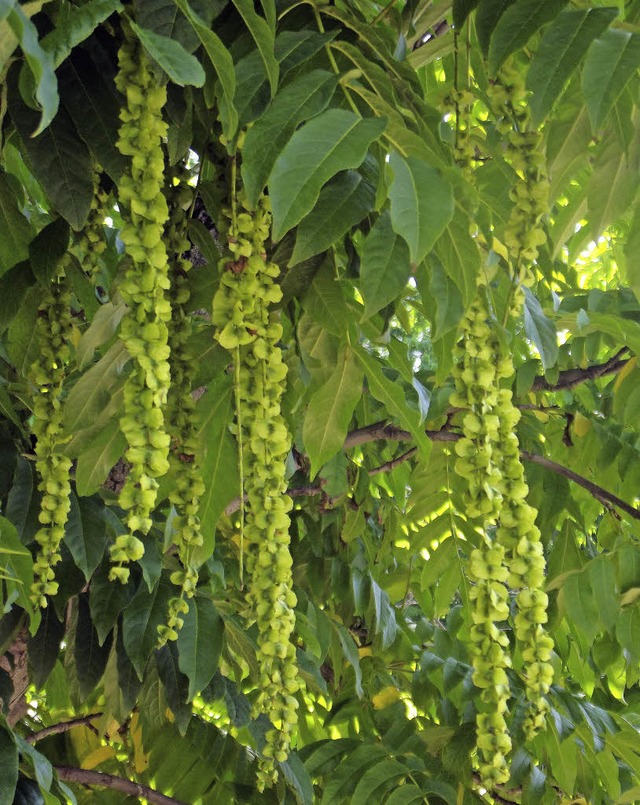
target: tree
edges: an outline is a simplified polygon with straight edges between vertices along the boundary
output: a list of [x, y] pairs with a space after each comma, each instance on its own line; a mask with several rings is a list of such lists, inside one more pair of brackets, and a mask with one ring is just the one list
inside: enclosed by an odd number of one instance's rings
[[640, 602], [638, 377], [640, 334], [638, 247], [640, 5], [553, 0], [291, 3], [166, 0], [6, 3], [0, 3], [0, 116], [0, 561], [3, 609], [0, 621], [0, 803], [111, 802], [535, 803], [640, 801]]

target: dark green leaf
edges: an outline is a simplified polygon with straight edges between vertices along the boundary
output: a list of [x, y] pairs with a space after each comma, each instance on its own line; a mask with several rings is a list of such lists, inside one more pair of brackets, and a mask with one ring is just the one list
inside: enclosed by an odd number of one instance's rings
[[229, 377], [223, 376], [221, 381], [211, 386], [202, 399], [201, 411], [202, 421], [200, 444], [204, 446], [204, 455], [202, 459], [202, 476], [205, 481], [206, 489], [200, 500], [199, 516], [204, 543], [201, 549], [196, 549], [195, 556], [203, 561], [211, 555], [215, 541], [215, 531], [218, 520], [227, 505], [240, 494], [237, 447], [228, 427], [232, 419], [232, 385]]
[[376, 188], [360, 174], [354, 171], [346, 171], [323, 188], [316, 204], [310, 213], [301, 223], [298, 228], [295, 246], [289, 265], [293, 265], [308, 259], [318, 253], [327, 249], [363, 219], [373, 209], [375, 202]]
[[405, 765], [392, 758], [387, 758], [364, 772], [360, 777], [353, 794], [352, 803], [361, 803], [381, 801], [387, 791], [393, 786], [397, 785], [400, 781], [409, 771]]
[[604, 229], [626, 212], [632, 204], [636, 194], [640, 172], [640, 135], [636, 134], [627, 153], [613, 137], [607, 140], [599, 151], [594, 161], [593, 172], [588, 182], [587, 195], [587, 207], [590, 221], [592, 238], [597, 239]]
[[35, 177], [40, 183], [57, 211], [64, 217], [75, 230], [80, 230], [86, 221], [93, 196], [93, 167], [87, 146], [79, 137], [71, 119], [65, 109], [60, 109], [50, 126], [35, 138], [31, 137], [37, 114], [25, 106], [18, 97], [17, 88], [9, 81], [10, 112], [21, 138]]
[[167, 606], [169, 598], [174, 595], [175, 589], [166, 576], [162, 576], [157, 586], [151, 593], [145, 585], [141, 584], [134, 598], [124, 611], [123, 628], [124, 645], [141, 681], [146, 662], [158, 641], [158, 634], [157, 627], [165, 622], [167, 615]]
[[548, 369], [556, 363], [558, 356], [558, 346], [556, 329], [554, 323], [545, 315], [539, 302], [529, 289], [525, 288], [524, 322], [526, 335], [534, 343], [540, 354], [544, 368]]
[[588, 639], [593, 639], [598, 630], [598, 606], [593, 594], [588, 576], [583, 573], [577, 573], [569, 576], [566, 580], [562, 589], [567, 615], [571, 622], [580, 628]]
[[636, 660], [640, 659], [640, 603], [635, 605], [623, 608], [618, 616], [616, 626], [616, 636], [619, 642], [625, 649], [631, 653]]
[[78, 617], [76, 629], [74, 653], [80, 696], [85, 699], [94, 691], [104, 672], [111, 648], [112, 637], [108, 637], [101, 645], [96, 630], [92, 622], [91, 617], [88, 593], [81, 593], [78, 598]]
[[438, 169], [415, 157], [402, 158], [397, 152], [392, 152], [390, 160], [390, 165], [393, 172], [393, 181], [389, 191], [391, 206], [391, 220], [394, 231], [406, 241], [409, 247], [412, 262], [419, 263], [431, 249], [453, 216], [454, 210], [454, 202], [453, 189]]
[[257, 46], [269, 81], [272, 96], [275, 95], [278, 83], [279, 65], [274, 53], [275, 42], [273, 32], [265, 20], [256, 13], [252, 0], [232, 0], [251, 34]]
[[22, 215], [16, 198], [3, 170], [0, 170], [0, 276], [18, 263], [26, 259], [28, 255], [28, 244], [32, 236], [32, 229], [26, 217]]
[[456, 29], [461, 29], [467, 18], [478, 4], [479, 0], [453, 0], [452, 9], [453, 22]]
[[181, 672], [178, 661], [178, 650], [174, 642], [170, 642], [156, 652], [156, 664], [159, 676], [164, 686], [168, 704], [174, 714], [178, 728], [183, 736], [192, 714], [191, 708], [187, 703], [188, 699], [189, 681], [186, 675]]
[[320, 114], [294, 133], [276, 161], [269, 180], [269, 192], [272, 202], [274, 239], [278, 240], [307, 215], [315, 205], [322, 187], [331, 177], [342, 170], [358, 167], [364, 159], [369, 145], [383, 132], [384, 121], [358, 118], [353, 112], [337, 109], [331, 109]]
[[29, 254], [32, 271], [37, 280], [45, 287], [49, 286], [56, 273], [61, 260], [65, 255], [69, 245], [70, 229], [66, 221], [62, 219], [57, 219], [40, 231], [29, 245]]
[[188, 677], [189, 682], [187, 702], [191, 700], [208, 685], [217, 669], [223, 640], [224, 624], [212, 601], [207, 598], [197, 597], [191, 600], [188, 613], [184, 616], [184, 624], [178, 635], [179, 666], [182, 673]]
[[57, 80], [54, 70], [54, 65], [50, 54], [43, 50], [39, 41], [36, 27], [26, 15], [20, 5], [15, 4], [8, 15], [8, 23], [19, 41], [35, 84], [35, 101], [41, 110], [41, 115], [38, 123], [35, 112], [32, 117], [32, 127], [26, 136], [36, 137], [47, 128], [56, 115], [59, 103]]
[[205, 73], [199, 61], [192, 55], [178, 42], [167, 37], [141, 27], [130, 21], [131, 27], [147, 52], [167, 74], [172, 81], [180, 86], [192, 85], [200, 88], [205, 83]]
[[369, 318], [402, 294], [406, 287], [411, 271], [410, 255], [406, 242], [393, 231], [390, 213], [386, 210], [377, 220], [364, 241], [360, 270], [360, 289], [365, 304], [364, 319]]
[[64, 623], [58, 619], [54, 606], [49, 605], [44, 609], [39, 627], [35, 635], [27, 637], [27, 647], [30, 672], [30, 679], [38, 689], [42, 688], [46, 682], [54, 666], [60, 652], [60, 644], [65, 632]]
[[4, 584], [9, 600], [16, 600], [23, 609], [32, 614], [32, 619], [30, 626], [33, 633], [37, 628], [40, 620], [33, 618], [33, 607], [29, 599], [30, 590], [33, 580], [33, 561], [30, 553], [24, 546], [21, 541], [16, 528], [9, 520], [0, 515], [0, 568], [4, 569]]
[[7, 724], [4, 716], [0, 715], [0, 805], [13, 805], [15, 792], [18, 779], [18, 749], [12, 731]]
[[583, 92], [594, 132], [598, 130], [605, 121], [613, 105], [640, 65], [640, 34], [635, 34], [619, 29], [610, 29], [592, 43], [587, 52], [582, 78]]
[[76, 46], [89, 37], [98, 25], [106, 20], [115, 11], [121, 12], [123, 8], [119, 0], [90, 0], [79, 8], [69, 5], [61, 5], [61, 11], [56, 23], [56, 28], [41, 41], [42, 49], [51, 55], [54, 67], [58, 68]]
[[73, 557], [75, 563], [83, 572], [88, 582], [101, 560], [106, 546], [106, 523], [104, 515], [104, 506], [91, 499], [86, 498], [79, 500], [71, 493], [71, 509], [65, 532], [65, 541]]
[[[122, 697], [122, 704], [126, 713], [129, 713], [134, 707], [138, 699], [142, 686], [134, 667], [125, 651], [122, 634], [122, 629], [118, 628], [116, 643], [116, 662], [119, 691]], [[113, 586], [113, 582], [109, 583]]]
[[500, 17], [491, 35], [489, 50], [489, 69], [495, 74], [500, 67], [511, 54], [525, 45], [531, 36], [535, 33], [545, 24], [554, 19], [569, 0], [539, 0], [533, 4], [527, 0], [516, 0]]
[[334, 75], [323, 70], [313, 70], [296, 78], [279, 91], [266, 111], [247, 132], [243, 150], [242, 175], [249, 202], [255, 204], [267, 181], [278, 156], [300, 123], [317, 115], [325, 109], [333, 96], [338, 81]]
[[479, 43], [485, 56], [488, 54], [491, 36], [500, 18], [504, 13], [516, 0], [479, 0], [475, 20], [475, 25]]
[[[35, 749], [30, 743], [20, 736], [16, 735], [16, 740], [20, 753], [30, 764], [33, 768], [36, 778], [38, 786], [46, 792], [50, 790], [53, 779], [53, 769], [49, 760], [42, 754]], [[41, 791], [37, 790], [37, 795], [42, 796]], [[48, 803], [53, 800], [47, 800]]]
[[125, 171], [127, 160], [117, 149], [116, 144], [118, 138], [120, 102], [111, 76], [100, 71], [90, 56], [81, 49], [77, 49], [59, 68], [61, 101], [72, 120], [80, 136], [87, 145], [98, 162], [115, 182]]
[[[202, 19], [202, 15], [198, 16], [185, 0], [173, 0], [185, 16], [203, 45], [220, 81], [221, 93], [221, 111], [225, 124], [225, 134], [228, 139], [232, 138], [236, 130], [238, 118], [237, 112], [234, 106], [234, 99], [236, 87], [236, 79], [232, 57], [220, 39]], [[205, 8], [210, 7], [210, 3], [206, 3]], [[156, 13], [154, 6], [153, 17]]]
[[125, 585], [109, 581], [108, 576], [110, 568], [109, 560], [105, 559], [94, 574], [91, 581], [89, 599], [91, 618], [98, 635], [99, 644], [103, 644], [107, 636], [113, 629], [120, 614], [128, 604], [133, 594], [134, 586], [132, 580]]
[[583, 59], [591, 41], [602, 33], [616, 17], [617, 10], [613, 8], [592, 8], [562, 11], [545, 32], [527, 73], [527, 86], [533, 93], [529, 106], [534, 121], [539, 124], [550, 111], [566, 85], [573, 72]]

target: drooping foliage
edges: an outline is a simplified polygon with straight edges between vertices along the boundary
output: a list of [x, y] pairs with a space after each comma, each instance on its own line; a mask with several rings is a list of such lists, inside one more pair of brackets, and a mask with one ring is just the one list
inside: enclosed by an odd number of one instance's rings
[[640, 802], [640, 548], [638, 392], [640, 335], [639, 113], [640, 4], [472, 0], [400, 2], [239, 0], [54, 0], [23, 4], [0, 2], [0, 644], [0, 802], [150, 802], [451, 803]]

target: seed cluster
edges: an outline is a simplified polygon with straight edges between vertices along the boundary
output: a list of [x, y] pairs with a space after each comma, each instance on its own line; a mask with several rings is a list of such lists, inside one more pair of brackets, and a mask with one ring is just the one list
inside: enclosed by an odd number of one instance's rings
[[483, 287], [477, 297], [462, 320], [460, 338], [456, 347], [456, 363], [454, 369], [455, 392], [449, 400], [454, 405], [468, 410], [463, 419], [463, 438], [456, 443], [456, 472], [466, 480], [468, 485], [465, 501], [468, 516], [483, 518], [485, 529], [480, 545], [471, 551], [467, 573], [471, 582], [472, 622], [470, 633], [474, 683], [481, 689], [481, 700], [486, 709], [477, 715], [477, 745], [480, 758], [479, 771], [484, 781], [492, 785], [506, 782], [509, 777], [506, 756], [513, 746], [505, 718], [510, 694], [507, 669], [511, 667], [508, 636], [498, 625], [509, 618], [507, 579], [509, 574], [505, 559], [505, 548], [501, 541], [489, 536], [485, 527], [495, 522], [502, 504], [500, 442], [503, 390], [499, 389], [500, 379], [510, 376], [511, 362], [494, 358], [501, 353], [500, 342], [490, 324]]
[[104, 220], [108, 195], [100, 184], [100, 174], [96, 171], [94, 175], [94, 190], [89, 214], [86, 222], [75, 244], [75, 251], [82, 264], [82, 268], [95, 284], [100, 270], [101, 255], [106, 251], [106, 243], [104, 231]]
[[290, 639], [295, 623], [296, 597], [292, 590], [292, 561], [289, 549], [289, 514], [292, 504], [286, 494], [285, 465], [290, 439], [280, 408], [287, 370], [278, 343], [283, 335], [277, 314], [269, 308], [281, 299], [281, 291], [275, 280], [279, 273], [278, 267], [267, 260], [264, 246], [270, 230], [269, 198], [261, 197], [255, 212], [251, 212], [240, 191], [237, 202], [244, 210], [229, 212], [228, 247], [232, 257], [221, 261], [221, 282], [213, 301], [212, 318], [219, 342], [235, 354], [237, 431], [244, 477], [243, 488], [247, 503], [244, 513], [244, 537], [247, 543], [247, 567], [250, 577], [248, 602], [258, 627], [258, 658], [261, 676], [256, 710], [267, 715], [274, 726], [267, 734], [258, 780], [260, 790], [276, 781], [275, 761], [283, 762], [288, 756], [298, 705], [295, 695], [300, 688], [294, 646]]
[[63, 429], [62, 397], [65, 366], [69, 362], [72, 324], [70, 309], [71, 295], [63, 275], [52, 282], [43, 297], [36, 326], [38, 357], [30, 367], [29, 379], [34, 388], [32, 433], [36, 438], [36, 469], [40, 479], [38, 487], [43, 494], [39, 515], [40, 527], [35, 536], [39, 549], [34, 565], [34, 579], [30, 596], [34, 606], [47, 607], [47, 596], [56, 595], [58, 588], [53, 567], [62, 559], [59, 551], [70, 509], [70, 478], [71, 460], [63, 454], [62, 449], [66, 440]]
[[497, 129], [509, 140], [505, 155], [517, 174], [518, 180], [510, 191], [510, 198], [514, 205], [504, 233], [505, 244], [510, 254], [512, 264], [520, 281], [528, 285], [532, 283], [532, 278], [525, 267], [538, 257], [538, 247], [546, 242], [546, 234], [541, 224], [542, 217], [549, 211], [549, 183], [546, 175], [544, 154], [541, 147], [543, 139], [541, 132], [531, 126], [523, 74], [512, 64], [507, 64], [501, 69], [500, 76], [489, 88], [489, 95], [497, 121]]
[[165, 238], [169, 251], [171, 286], [169, 292], [172, 315], [168, 324], [169, 332], [171, 383], [167, 402], [166, 419], [172, 439], [170, 461], [175, 470], [175, 483], [168, 497], [177, 512], [173, 522], [173, 538], [182, 567], [171, 574], [171, 582], [180, 588], [180, 594], [170, 599], [166, 624], [158, 627], [160, 645], [177, 638], [179, 629], [184, 625], [183, 615], [189, 610], [187, 600], [194, 596], [198, 580], [198, 571], [193, 559], [194, 548], [203, 544], [198, 515], [200, 500], [205, 488], [197, 458], [197, 435], [195, 403], [191, 393], [196, 367], [196, 361], [188, 345], [193, 329], [189, 306], [190, 293], [186, 275], [192, 267], [191, 261], [184, 257], [191, 246], [186, 236], [187, 211], [191, 205], [193, 193], [185, 178], [181, 181], [177, 178], [169, 197], [170, 215]]
[[162, 117], [162, 109], [166, 101], [166, 89], [155, 82], [144, 52], [131, 38], [126, 38], [119, 53], [119, 72], [116, 78], [117, 87], [127, 100], [120, 114], [121, 124], [117, 146], [121, 153], [131, 158], [129, 170], [119, 183], [119, 200], [125, 222], [120, 235], [130, 261], [118, 290], [130, 309], [122, 322], [121, 336], [133, 360], [134, 366], [124, 389], [124, 415], [119, 423], [128, 444], [126, 459], [131, 467], [126, 483], [120, 494], [119, 504], [127, 511], [127, 522], [130, 533], [118, 537], [111, 549], [112, 567], [109, 578], [126, 582], [130, 570], [124, 564], [141, 558], [144, 552], [143, 543], [134, 533], [147, 534], [152, 524], [150, 516], [156, 501], [158, 483], [156, 479], [168, 471], [169, 436], [166, 431], [163, 412], [170, 382], [168, 328], [171, 312], [166, 293], [169, 287], [167, 251], [163, 240], [164, 226], [168, 217], [167, 201], [161, 191], [164, 178], [164, 159], [162, 145], [167, 129]]

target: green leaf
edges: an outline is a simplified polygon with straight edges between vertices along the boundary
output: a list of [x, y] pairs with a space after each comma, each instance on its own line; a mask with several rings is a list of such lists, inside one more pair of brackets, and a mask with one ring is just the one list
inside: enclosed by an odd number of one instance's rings
[[438, 169], [415, 157], [402, 158], [397, 152], [392, 152], [390, 159], [390, 164], [393, 174], [393, 179], [389, 192], [391, 207], [391, 220], [394, 231], [406, 241], [409, 247], [412, 263], [419, 263], [433, 247], [436, 241], [452, 218], [454, 211], [454, 202], [453, 189]]
[[355, 690], [358, 697], [361, 698], [365, 695], [362, 686], [362, 671], [360, 667], [360, 660], [357, 646], [348, 630], [340, 623], [331, 621], [336, 633], [345, 658], [351, 665], [353, 669], [355, 678]]
[[120, 614], [128, 604], [133, 594], [133, 582], [125, 585], [109, 581], [108, 576], [110, 569], [110, 564], [108, 560], [104, 560], [91, 579], [89, 601], [92, 621], [97, 632], [100, 645], [104, 643], [107, 636], [113, 629]]
[[385, 801], [385, 805], [412, 805], [424, 802], [425, 797], [422, 789], [413, 783], [405, 783], [393, 791]]
[[317, 116], [295, 132], [276, 161], [269, 180], [269, 194], [271, 198], [273, 214], [273, 238], [278, 240], [305, 217], [315, 205], [322, 187], [333, 176], [342, 170], [358, 167], [364, 159], [369, 146], [382, 132], [385, 125], [384, 121], [360, 118], [352, 112], [339, 109], [330, 109]]
[[616, 637], [619, 642], [625, 649], [631, 653], [636, 660], [640, 659], [640, 605], [638, 604], [623, 609], [618, 616], [616, 624]]
[[591, 584], [598, 607], [600, 618], [606, 629], [611, 630], [615, 625], [619, 610], [614, 564], [609, 556], [602, 555], [593, 559], [588, 566], [588, 570]]
[[528, 104], [535, 123], [540, 123], [552, 109], [575, 69], [582, 61], [591, 42], [603, 32], [613, 21], [618, 13], [616, 8], [591, 8], [589, 9], [569, 10], [561, 12], [545, 32], [527, 73], [526, 86], [534, 93]]
[[76, 488], [80, 496], [90, 496], [99, 490], [107, 478], [110, 471], [123, 455], [126, 449], [126, 440], [120, 429], [118, 421], [112, 420], [99, 433], [92, 438], [89, 448], [80, 452], [76, 469]]
[[240, 487], [237, 446], [227, 427], [232, 422], [232, 383], [226, 375], [217, 383], [212, 385], [202, 399], [202, 409], [203, 424], [199, 430], [200, 442], [204, 448], [204, 455], [201, 460], [202, 476], [205, 481], [205, 493], [201, 496], [198, 514], [205, 545], [195, 550], [195, 561], [204, 561], [211, 555], [215, 541], [215, 531], [218, 520], [227, 505], [240, 494]]
[[80, 694], [81, 698], [86, 698], [93, 693], [105, 670], [111, 647], [112, 639], [108, 638], [101, 644], [91, 619], [88, 593], [81, 593], [78, 598], [78, 615], [75, 639], [74, 656]]
[[588, 576], [584, 573], [578, 573], [568, 576], [562, 588], [564, 602], [568, 619], [580, 629], [590, 641], [594, 638], [598, 630], [598, 606], [593, 594]]
[[60, 652], [60, 645], [65, 633], [65, 624], [58, 618], [54, 607], [50, 605], [43, 610], [41, 622], [35, 634], [27, 637], [27, 647], [30, 672], [30, 679], [35, 685], [37, 689], [42, 689], [46, 682], [55, 664]]
[[[190, 53], [194, 52], [197, 48], [200, 40], [188, 18], [189, 14], [185, 12], [186, 17], [175, 12], [176, 4], [182, 11], [182, 6], [173, 0], [134, 0], [133, 4], [137, 23], [143, 27], [156, 33], [177, 41]], [[211, 23], [225, 8], [228, 0], [190, 0], [187, 10], [206, 28], [211, 28]]]
[[524, 322], [526, 335], [534, 343], [540, 354], [544, 368], [547, 369], [555, 365], [558, 357], [558, 346], [556, 328], [554, 324], [544, 313], [538, 300], [529, 289], [525, 287]]
[[351, 801], [354, 805], [358, 803], [381, 802], [385, 794], [392, 786], [396, 787], [402, 778], [406, 776], [409, 770], [405, 765], [392, 758], [387, 758], [364, 772], [360, 778], [353, 793]]
[[257, 46], [269, 81], [272, 98], [275, 94], [278, 85], [279, 65], [274, 53], [275, 42], [273, 32], [266, 21], [256, 13], [252, 0], [233, 0], [233, 3], [243, 19]]
[[478, 4], [479, 0], [453, 0], [452, 9], [452, 14], [454, 27], [460, 30], [468, 17]]
[[280, 77], [281, 81], [288, 73], [301, 64], [309, 62], [314, 55], [335, 38], [336, 32], [321, 33], [310, 29], [297, 30], [283, 30], [277, 36], [275, 42], [275, 54], [280, 64]]
[[431, 442], [427, 437], [421, 424], [421, 418], [419, 412], [407, 406], [402, 387], [388, 379], [384, 374], [377, 360], [371, 356], [361, 346], [355, 346], [354, 349], [363, 367], [371, 393], [378, 400], [385, 405], [390, 415], [396, 420], [399, 425], [411, 434], [420, 453], [426, 460], [429, 456], [431, 451]]
[[587, 205], [592, 237], [596, 240], [608, 226], [626, 213], [635, 198], [640, 174], [640, 136], [637, 132], [627, 154], [613, 137], [604, 142], [595, 159], [587, 190]]
[[[30, 552], [23, 546], [15, 526], [6, 518], [0, 515], [0, 566], [4, 571], [4, 584], [8, 599], [17, 601], [22, 608], [33, 615], [33, 608], [29, 598], [30, 589], [33, 582], [33, 561]], [[35, 631], [40, 623], [32, 617], [31, 629]], [[0, 606], [4, 603], [0, 599]]]
[[32, 115], [32, 123], [37, 123], [30, 131], [27, 136], [36, 137], [48, 127], [56, 115], [59, 103], [57, 79], [55, 74], [53, 61], [49, 53], [43, 50], [39, 41], [36, 27], [26, 15], [20, 5], [15, 4], [8, 16], [8, 23], [20, 44], [35, 84], [35, 101], [41, 110], [40, 121], [36, 122], [37, 114]]
[[78, 48], [59, 68], [61, 101], [64, 108], [69, 114], [78, 133], [89, 148], [96, 159], [112, 180], [117, 181], [125, 171], [128, 159], [119, 152], [116, 145], [118, 137], [120, 101], [111, 78], [98, 68], [87, 52]]
[[354, 352], [346, 345], [338, 359], [338, 365], [327, 381], [311, 397], [303, 425], [303, 441], [311, 463], [310, 477], [314, 477], [322, 466], [343, 447], [354, 410], [362, 395], [363, 374]]
[[228, 139], [232, 138], [236, 131], [238, 116], [234, 104], [234, 99], [236, 87], [236, 79], [233, 60], [228, 50], [220, 39], [201, 18], [191, 8], [185, 0], [173, 0], [185, 16], [200, 40], [218, 76], [221, 89], [221, 112], [224, 110], [225, 134]]
[[192, 85], [198, 87], [203, 86], [205, 81], [205, 72], [198, 60], [192, 55], [178, 42], [167, 37], [141, 27], [130, 21], [129, 23], [132, 29], [149, 55], [156, 61], [174, 83], [180, 86]]
[[0, 714], [0, 805], [13, 805], [15, 792], [18, 779], [18, 749], [12, 731], [7, 724], [4, 716]]
[[593, 131], [596, 132], [606, 120], [613, 105], [640, 65], [640, 34], [635, 34], [619, 29], [610, 29], [592, 43], [587, 52], [582, 78], [582, 84], [585, 102], [588, 109]]
[[368, 319], [403, 293], [406, 287], [411, 271], [410, 255], [406, 242], [393, 231], [390, 213], [386, 210], [376, 221], [366, 238], [363, 245], [360, 270], [360, 289], [365, 304], [364, 319]]
[[[39, 795], [44, 792], [48, 792], [53, 781], [53, 769], [49, 760], [42, 754], [35, 749], [30, 743], [20, 736], [15, 736], [20, 753], [32, 767], [35, 774], [36, 780], [40, 788]], [[53, 797], [50, 799], [45, 798], [45, 802], [58, 803], [58, 799]]]
[[366, 770], [387, 760], [387, 753], [381, 746], [371, 743], [367, 743], [348, 753], [331, 775], [324, 788], [321, 805], [330, 805], [337, 802], [351, 802], [350, 796]]
[[335, 91], [338, 78], [331, 73], [317, 69], [297, 77], [277, 93], [266, 111], [247, 132], [243, 149], [242, 176], [249, 202], [254, 205], [265, 186], [278, 156], [300, 123], [321, 113], [328, 105]]
[[478, 39], [482, 51], [485, 56], [488, 55], [491, 36], [499, 20], [504, 13], [516, 0], [479, 0], [475, 20], [475, 26]]
[[189, 683], [187, 701], [189, 702], [208, 685], [217, 669], [223, 641], [224, 623], [210, 598], [196, 597], [189, 603], [189, 610], [184, 617], [184, 624], [178, 635], [179, 666], [182, 673], [188, 677]]
[[554, 19], [566, 4], [568, 0], [539, 0], [533, 4], [528, 0], [516, 0], [500, 17], [492, 33], [489, 48], [489, 70], [495, 74], [507, 58], [517, 50], [525, 46], [530, 37], [544, 25]]
[[352, 171], [344, 171], [321, 190], [317, 203], [309, 214], [298, 226], [295, 247], [288, 266], [292, 266], [328, 249], [361, 221], [366, 215], [372, 211], [375, 204], [376, 188], [359, 173]]
[[54, 68], [58, 68], [69, 55], [74, 48], [90, 36], [96, 28], [114, 12], [122, 12], [123, 7], [119, 0], [91, 0], [78, 8], [70, 5], [63, 5], [56, 21], [56, 28], [45, 36], [41, 43], [43, 50], [52, 56]]
[[71, 553], [77, 567], [81, 569], [88, 582], [103, 557], [107, 541], [106, 532], [107, 528], [104, 513], [104, 504], [100, 504], [93, 499], [85, 498], [79, 499], [71, 492], [71, 508], [65, 531], [65, 542]]
[[157, 626], [166, 623], [168, 599], [174, 595], [175, 589], [165, 574], [160, 579], [158, 584], [150, 593], [145, 585], [141, 584], [133, 599], [124, 611], [123, 622], [123, 638], [126, 651], [137, 672], [138, 676], [142, 681], [145, 663], [158, 642]]
[[110, 401], [115, 387], [124, 383], [123, 368], [130, 359], [125, 347], [121, 341], [117, 341], [98, 362], [85, 372], [72, 389], [66, 401], [64, 411], [64, 421], [67, 432], [77, 431], [91, 426]]
[[[178, 661], [178, 652], [175, 642], [170, 642], [155, 652], [156, 665], [158, 673], [164, 687], [168, 705], [174, 714], [176, 723], [181, 734], [184, 734], [192, 715], [192, 709], [187, 703], [187, 698], [189, 682], [186, 676], [180, 671]], [[159, 780], [159, 785], [164, 787], [163, 783]]]
[[62, 219], [57, 219], [42, 229], [29, 245], [29, 254], [32, 271], [37, 280], [47, 289], [56, 273], [61, 260], [66, 255], [69, 244], [70, 231], [68, 223]]
[[349, 325], [350, 315], [342, 291], [341, 285], [336, 279], [333, 272], [332, 264], [326, 260], [316, 273], [309, 289], [303, 298], [303, 306], [306, 312], [319, 324], [330, 333], [341, 338], [346, 334]]
[[21, 213], [18, 202], [8, 181], [4, 170], [0, 170], [0, 276], [18, 263], [26, 259], [28, 255], [28, 244], [32, 236], [32, 228], [26, 217]]
[[34, 126], [36, 114], [21, 102], [15, 86], [9, 81], [10, 114], [21, 137], [35, 178], [39, 181], [56, 210], [64, 217], [76, 231], [82, 228], [88, 216], [93, 196], [93, 166], [87, 146], [79, 137], [71, 119], [65, 109], [60, 109], [51, 124], [37, 137], [30, 136]]

